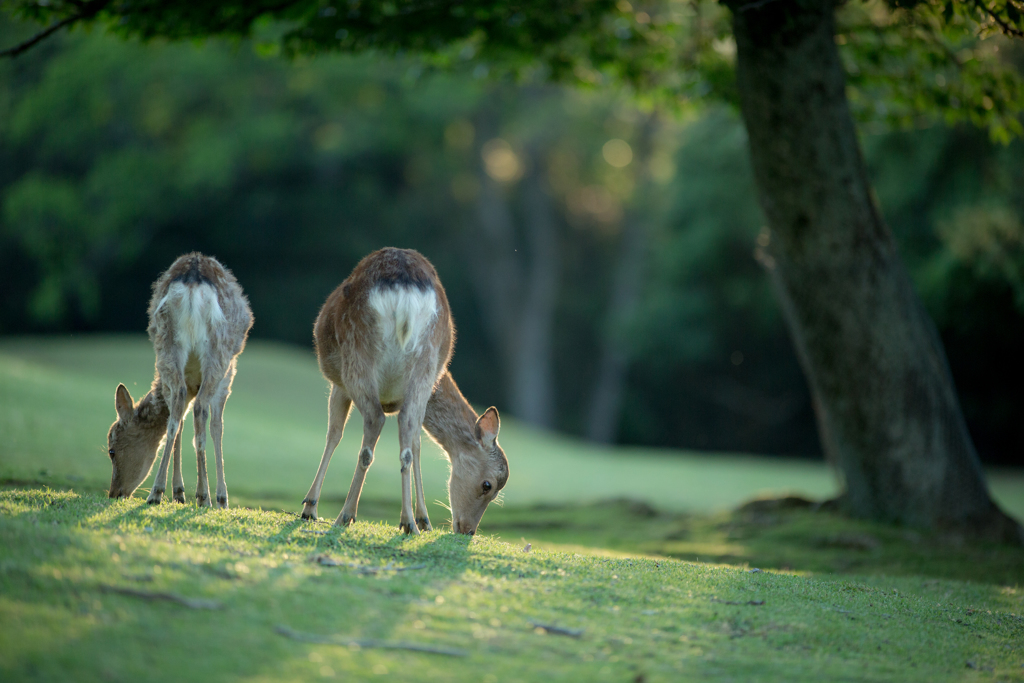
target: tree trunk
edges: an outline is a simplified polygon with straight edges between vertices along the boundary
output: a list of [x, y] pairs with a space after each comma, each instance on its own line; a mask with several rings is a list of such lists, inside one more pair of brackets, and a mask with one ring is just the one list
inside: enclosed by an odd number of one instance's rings
[[515, 375], [512, 379], [511, 403], [514, 414], [532, 424], [549, 428], [554, 424], [555, 398], [553, 363], [553, 334], [561, 269], [557, 229], [558, 220], [552, 200], [546, 191], [546, 184], [539, 154], [531, 154], [534, 168], [525, 181], [523, 196], [526, 240], [531, 262], [519, 318], [518, 341], [515, 359]]
[[[480, 168], [478, 174], [481, 189], [477, 202], [478, 231], [474, 231], [467, 260], [486, 328], [505, 368], [506, 393], [512, 414], [524, 421], [542, 427], [551, 427], [555, 420], [555, 392], [553, 366], [553, 332], [561, 270], [557, 213], [551, 198], [545, 191], [546, 181], [539, 153], [527, 150], [531, 158], [525, 160], [531, 169], [522, 187], [523, 219], [520, 232], [511, 206], [501, 187]], [[481, 144], [497, 134], [497, 114], [485, 109], [477, 118]], [[517, 247], [520, 234], [525, 249]]]
[[621, 240], [621, 255], [614, 278], [598, 368], [598, 373], [588, 413], [587, 439], [600, 443], [613, 443], [617, 437], [630, 360], [629, 355], [614, 330], [636, 307], [640, 299], [646, 256], [646, 232], [638, 217], [628, 215]]
[[619, 250], [621, 254], [614, 277], [608, 309], [605, 319], [604, 330], [597, 375], [587, 417], [587, 439], [599, 443], [614, 443], [618, 435], [622, 408], [630, 364], [630, 358], [616, 330], [635, 309], [640, 300], [643, 286], [648, 246], [645, 218], [630, 212], [625, 218]]
[[[615, 272], [605, 320], [597, 375], [587, 416], [586, 436], [589, 440], [600, 443], [614, 443], [617, 437], [630, 364], [629, 354], [616, 330], [622, 327], [628, 317], [636, 308], [641, 298], [648, 255], [648, 242], [647, 225], [652, 219], [652, 196], [636, 198], [624, 217], [619, 249], [620, 256]], [[651, 113], [644, 118], [636, 144], [637, 183], [650, 185], [649, 165], [658, 123], [657, 114]]]
[[945, 528], [1005, 541], [1024, 542], [1022, 528], [998, 509], [989, 496], [979, 461], [962, 416], [945, 355], [933, 325], [915, 293], [867, 177], [845, 91], [845, 76], [834, 41], [833, 1], [825, 0], [726, 0], [733, 11], [738, 86], [760, 201], [772, 232], [764, 263], [777, 291], [811, 389], [824, 453], [841, 475], [845, 488], [841, 504], [853, 515], [930, 528]]
[[515, 373], [514, 360], [516, 353], [519, 306], [524, 285], [522, 267], [515, 246], [515, 224], [511, 209], [499, 186], [481, 170], [478, 175], [481, 187], [476, 204], [476, 223], [468, 232], [466, 261], [473, 277], [474, 291], [480, 305], [482, 320], [506, 371], [506, 386], [511, 386]]

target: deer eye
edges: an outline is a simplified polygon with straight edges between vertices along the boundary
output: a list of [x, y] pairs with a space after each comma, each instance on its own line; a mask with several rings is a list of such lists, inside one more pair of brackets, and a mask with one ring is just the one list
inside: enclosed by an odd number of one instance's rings
[[111, 459], [113, 459], [115, 455], [115, 453], [114, 449], [109, 449], [108, 451], [108, 455], [109, 455]]
[[482, 485], [483, 493], [488, 493], [492, 488], [492, 484], [488, 481], [484, 481]]

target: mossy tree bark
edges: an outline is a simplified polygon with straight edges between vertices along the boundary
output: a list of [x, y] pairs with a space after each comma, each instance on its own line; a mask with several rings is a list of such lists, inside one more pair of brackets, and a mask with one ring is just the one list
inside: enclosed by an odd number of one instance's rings
[[850, 514], [929, 528], [945, 528], [1005, 541], [1024, 542], [1023, 530], [993, 503], [962, 415], [941, 342], [912, 285], [870, 186], [845, 93], [845, 75], [834, 40], [834, 3], [830, 0], [726, 0], [733, 12], [739, 92], [761, 204], [772, 234], [764, 263], [774, 283], [812, 391], [823, 450], [844, 481], [842, 504]]

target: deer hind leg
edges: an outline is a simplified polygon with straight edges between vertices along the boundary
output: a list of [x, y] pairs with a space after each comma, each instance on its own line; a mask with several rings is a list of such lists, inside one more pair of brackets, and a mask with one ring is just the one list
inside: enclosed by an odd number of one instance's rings
[[153, 486], [147, 499], [147, 504], [159, 504], [165, 491], [168, 468], [175, 441], [188, 404], [188, 398], [183, 376], [179, 382], [165, 383], [162, 388], [164, 395], [168, 399], [169, 415], [164, 450]]
[[352, 401], [342, 394], [341, 390], [336, 385], [332, 384], [329, 398], [328, 429], [325, 448], [317, 473], [309, 490], [303, 502], [303, 510], [301, 515], [303, 519], [319, 519], [317, 508], [324, 479], [332, 456], [342, 438], [345, 426], [351, 410]]
[[[419, 474], [420, 444], [420, 435], [430, 387], [425, 391], [410, 392], [399, 415], [399, 428], [400, 458], [402, 482], [402, 509], [399, 526], [402, 531], [408, 534], [418, 535], [421, 529], [427, 530], [431, 528], [427, 517], [425, 501], [423, 499], [421, 478]], [[417, 507], [422, 515], [418, 519], [414, 516], [412, 504], [412, 485], [414, 477], [416, 482]]]
[[223, 413], [235, 372], [235, 365], [232, 361], [228, 372], [220, 382], [217, 392], [212, 401], [210, 428], [210, 436], [213, 442], [217, 475], [217, 495], [216, 499], [218, 507], [228, 509], [228, 493], [226, 485], [222, 447], [223, 429]]
[[341, 512], [336, 520], [335, 525], [346, 526], [356, 519], [360, 494], [365, 479], [366, 473], [373, 461], [375, 447], [386, 419], [382, 407], [373, 399], [362, 399], [355, 402], [363, 416], [364, 422], [363, 437], [358, 459], [348, 494]]
[[[211, 407], [215, 405], [221, 395], [229, 393], [230, 385], [234, 375], [234, 364], [230, 361], [226, 367], [215, 360], [204, 359], [202, 367], [202, 381], [194, 400], [193, 410], [194, 436], [193, 444], [196, 452], [198, 478], [196, 492], [196, 502], [201, 507], [213, 507], [213, 500], [210, 494], [206, 448], [206, 425], [211, 413]], [[218, 476], [218, 494], [223, 481], [223, 462], [217, 462]], [[218, 500], [218, 506], [227, 507], [226, 492], [225, 487], [223, 504]], [[219, 448], [215, 447], [215, 452], [220, 455]]]
[[173, 501], [179, 503], [185, 503], [184, 486], [181, 467], [181, 441], [183, 430], [183, 423], [180, 424], [174, 439], [173, 460]]
[[193, 444], [196, 452], [198, 477], [195, 497], [199, 506], [204, 507], [212, 507], [209, 487], [206, 451], [206, 425], [210, 410], [208, 404], [201, 401], [198, 395], [194, 402], [193, 409], [194, 435]]

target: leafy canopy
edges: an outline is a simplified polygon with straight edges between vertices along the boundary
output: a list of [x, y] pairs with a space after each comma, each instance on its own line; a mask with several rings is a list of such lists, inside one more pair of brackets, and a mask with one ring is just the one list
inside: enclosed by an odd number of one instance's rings
[[[696, 99], [736, 100], [733, 72], [735, 45], [731, 38], [729, 9], [709, 0], [658, 0], [636, 3], [627, 0], [225, 0], [216, 2], [185, 0], [8, 0], [0, 5], [7, 14], [48, 26], [44, 31], [0, 53], [15, 56], [65, 25], [94, 24], [125, 38], [186, 40], [213, 37], [257, 40], [264, 52], [296, 57], [336, 52], [415, 53], [435, 67], [474, 59], [480, 75], [509, 74], [520, 80], [549, 80], [594, 86], [612, 84], [628, 86], [646, 102], [676, 108]], [[851, 79], [851, 100], [859, 118], [910, 128], [922, 117], [943, 116], [948, 123], [967, 121], [989, 130], [997, 141], [1024, 135], [1019, 118], [1024, 108], [1024, 91], [1020, 71], [998, 53], [1000, 41], [986, 40], [996, 34], [1024, 38], [1024, 0], [872, 0], [846, 3], [839, 8], [837, 35]], [[733, 12], [748, 11], [761, 3], [728, 2]], [[797, 0], [766, 0], [791, 3], [799, 11]]]

